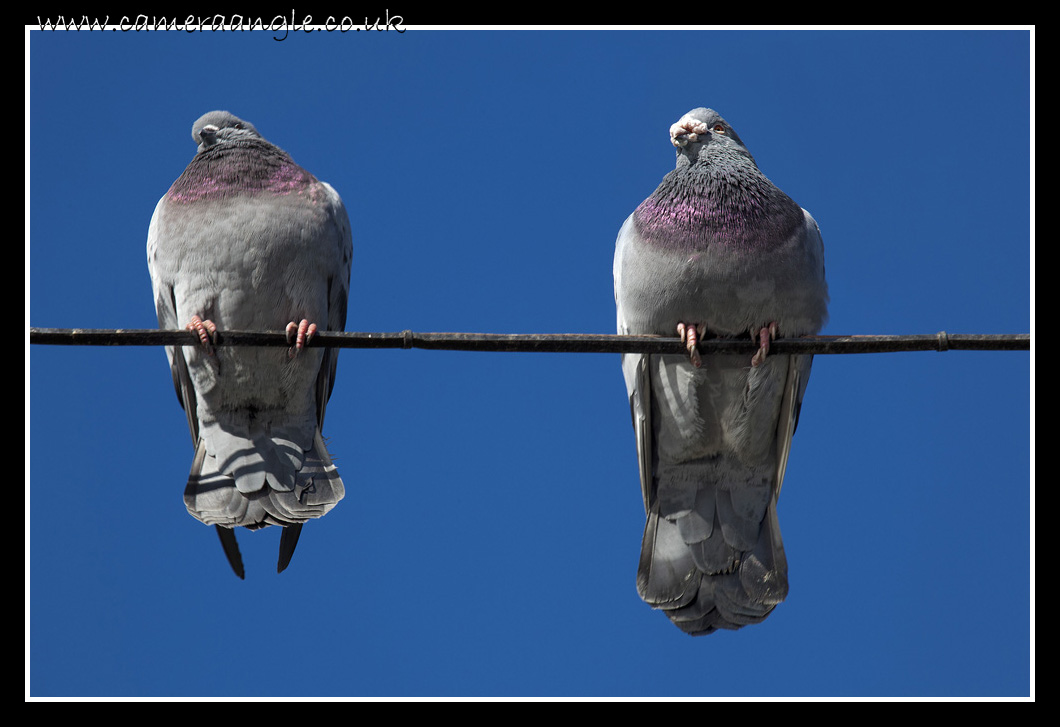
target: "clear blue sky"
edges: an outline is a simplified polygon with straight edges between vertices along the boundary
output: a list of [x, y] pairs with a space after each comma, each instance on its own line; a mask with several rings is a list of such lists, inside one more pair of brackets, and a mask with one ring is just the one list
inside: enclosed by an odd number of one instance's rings
[[[290, 569], [274, 573], [279, 531], [239, 532], [248, 577], [234, 578], [213, 532], [187, 514], [181, 498], [193, 451], [162, 348], [31, 346], [27, 354], [28, 694], [47, 696], [180, 696], [1020, 697], [1032, 692], [1032, 358], [1024, 352], [820, 356], [816, 359], [778, 510], [790, 568], [790, 596], [763, 624], [701, 638], [687, 637], [637, 598], [635, 576], [644, 520], [628, 404], [617, 355], [344, 351], [324, 431], [348, 490], [344, 502], [305, 530]], [[1031, 40], [1029, 31], [411, 31], [299, 34], [277, 43], [269, 33], [32, 32], [29, 41], [27, 323], [41, 327], [155, 328], [144, 244], [153, 207], [194, 154], [191, 123], [205, 111], [224, 108], [244, 118], [343, 196], [353, 224], [354, 255], [348, 329], [361, 331], [614, 332], [612, 257], [619, 225], [674, 164], [668, 126], [694, 106], [714, 107], [734, 125], [767, 176], [816, 217], [825, 240], [832, 334], [1017, 333], [1031, 329]]]

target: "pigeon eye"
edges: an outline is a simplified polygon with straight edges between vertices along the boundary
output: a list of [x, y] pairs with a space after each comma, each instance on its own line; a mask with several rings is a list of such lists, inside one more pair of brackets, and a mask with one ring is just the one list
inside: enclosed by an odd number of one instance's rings
[[721, 133], [725, 133], [725, 127], [721, 124], [715, 124], [712, 130], [715, 132]]
[[240, 123], [235, 123], [234, 126], [235, 129], [239, 130], [243, 129], [243, 125]]

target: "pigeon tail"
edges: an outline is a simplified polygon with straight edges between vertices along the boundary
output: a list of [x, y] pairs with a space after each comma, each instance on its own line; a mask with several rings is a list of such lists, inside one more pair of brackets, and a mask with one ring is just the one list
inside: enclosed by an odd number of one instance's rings
[[[184, 497], [188, 512], [204, 523], [232, 528], [241, 526], [256, 529], [272, 525], [287, 526], [299, 524], [326, 514], [344, 495], [344, 485], [325, 447], [320, 431], [316, 429], [310, 449], [303, 451], [297, 447], [292, 454], [292, 443], [286, 438], [243, 440], [246, 456], [225, 459], [209, 452], [216, 437], [199, 439]], [[278, 469], [271, 466], [276, 463], [282, 464]]]
[[760, 623], [788, 593], [787, 564], [776, 514], [776, 498], [771, 496], [759, 522], [733, 515], [730, 495], [724, 489], [709, 485], [700, 490], [694, 508], [682, 514], [668, 516], [660, 511], [660, 502], [656, 501], [649, 512], [644, 534], [637, 580], [638, 593], [650, 606], [661, 610], [682, 630], [693, 635], [709, 634], [720, 628], [735, 630], [749, 624]]

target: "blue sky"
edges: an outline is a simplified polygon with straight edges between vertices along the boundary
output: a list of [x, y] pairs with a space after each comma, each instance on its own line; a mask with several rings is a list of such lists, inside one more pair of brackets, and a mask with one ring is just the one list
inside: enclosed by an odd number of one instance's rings
[[[1022, 697], [1033, 692], [1032, 357], [1021, 351], [820, 356], [816, 359], [778, 508], [792, 584], [788, 598], [762, 625], [690, 639], [640, 601], [634, 585], [644, 517], [628, 405], [617, 355], [343, 351], [324, 431], [348, 491], [337, 509], [306, 527], [290, 569], [274, 573], [279, 531], [239, 532], [247, 580], [232, 576], [213, 532], [188, 515], [181, 498], [193, 451], [162, 348], [27, 346], [27, 695], [34, 697]], [[149, 329], [156, 324], [144, 246], [152, 208], [195, 153], [190, 126], [205, 111], [227, 108], [340, 192], [352, 218], [354, 241], [349, 330], [612, 333], [615, 319], [611, 268], [615, 237], [624, 219], [674, 165], [668, 126], [694, 106], [714, 107], [737, 129], [766, 175], [815, 216], [823, 232], [831, 297], [829, 334], [1014, 333], [1032, 330], [1032, 40], [1028, 31], [428, 31], [293, 34], [280, 43], [267, 33], [31, 32], [28, 43], [27, 326]]]

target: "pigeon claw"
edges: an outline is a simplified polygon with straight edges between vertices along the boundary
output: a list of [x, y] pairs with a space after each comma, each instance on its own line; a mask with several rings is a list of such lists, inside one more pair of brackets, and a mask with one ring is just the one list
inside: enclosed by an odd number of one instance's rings
[[678, 322], [676, 331], [689, 353], [690, 362], [697, 368], [701, 367], [702, 363], [700, 355], [697, 348], [698, 338], [698, 333], [694, 324], [688, 325], [682, 322]]
[[186, 326], [186, 330], [195, 332], [198, 336], [202, 347], [208, 355], [213, 355], [214, 351], [213, 345], [216, 341], [217, 326], [210, 320], [203, 320], [197, 315], [193, 315], [190, 323]]
[[771, 341], [777, 337], [778, 330], [776, 322], [774, 321], [756, 331], [753, 328], [750, 333], [752, 337], [757, 339], [759, 343], [759, 348], [753, 356], [751, 362], [751, 367], [758, 367], [763, 363], [769, 351]]
[[309, 323], [306, 319], [302, 319], [299, 323], [290, 322], [286, 328], [286, 335], [288, 343], [294, 344], [288, 349], [288, 357], [291, 359], [295, 358], [310, 341], [317, 330], [317, 325], [314, 323]]

